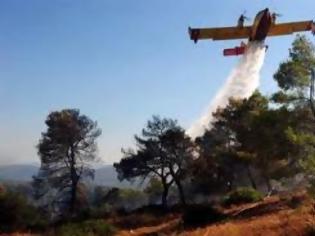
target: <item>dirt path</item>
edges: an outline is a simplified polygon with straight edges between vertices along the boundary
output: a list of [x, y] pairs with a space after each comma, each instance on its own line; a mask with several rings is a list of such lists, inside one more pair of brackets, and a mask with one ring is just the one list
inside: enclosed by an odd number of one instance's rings
[[175, 219], [156, 226], [145, 227], [141, 227], [136, 229], [128, 230], [123, 230], [117, 233], [117, 236], [135, 236], [154, 235], [171, 235], [170, 232], [171, 230], [175, 228], [179, 225], [180, 219]]

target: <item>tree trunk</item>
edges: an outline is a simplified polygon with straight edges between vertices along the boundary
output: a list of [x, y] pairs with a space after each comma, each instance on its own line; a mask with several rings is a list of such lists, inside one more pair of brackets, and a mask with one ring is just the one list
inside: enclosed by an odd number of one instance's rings
[[250, 181], [253, 188], [257, 190], [257, 186], [251, 172], [250, 167], [249, 165], [246, 165], [247, 173], [248, 176]]
[[161, 204], [162, 202], [162, 207], [165, 209], [167, 209], [168, 206], [166, 205], [168, 204], [167, 201], [169, 186], [167, 186], [166, 182], [163, 181], [162, 184], [163, 182], [163, 190]]
[[[184, 192], [183, 187], [181, 183], [180, 178], [178, 175], [179, 174], [174, 172], [176, 171], [174, 171], [172, 166], [169, 167], [170, 171], [170, 172], [177, 187], [179, 196], [180, 198], [181, 204], [185, 206], [186, 205], [186, 201]], [[180, 170], [181, 169], [177, 170], [180, 171]]]
[[72, 180], [71, 191], [70, 206], [70, 213], [73, 217], [75, 211], [75, 207], [77, 195], [77, 184], [76, 182]]
[[310, 107], [312, 112], [314, 117], [315, 117], [315, 105], [313, 100], [314, 96], [314, 91], [315, 93], [314, 89], [315, 79], [315, 72], [313, 68], [311, 71], [311, 76], [310, 91], [310, 99], [309, 97]]
[[71, 177], [71, 188], [70, 205], [69, 207], [71, 216], [73, 216], [75, 212], [76, 208], [77, 194], [77, 192], [78, 176], [76, 172], [76, 166], [75, 168], [76, 163], [75, 160], [75, 156], [74, 152], [71, 147], [71, 161], [70, 165]]
[[175, 178], [175, 182], [177, 186], [180, 199], [181, 203], [181, 204], [185, 206], [186, 204], [186, 200], [183, 188], [181, 183], [180, 180], [176, 179]]
[[272, 189], [272, 188], [269, 177], [265, 174], [264, 173], [264, 177], [263, 175], [267, 188], [268, 192], [269, 195], [271, 193]]
[[228, 191], [232, 191], [234, 188], [234, 179], [232, 178], [228, 178], [227, 181]]

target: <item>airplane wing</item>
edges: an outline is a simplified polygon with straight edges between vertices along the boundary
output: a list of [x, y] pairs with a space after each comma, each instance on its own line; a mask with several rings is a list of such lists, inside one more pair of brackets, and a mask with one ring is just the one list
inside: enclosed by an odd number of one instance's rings
[[190, 38], [196, 42], [203, 39], [222, 40], [235, 39], [248, 38], [250, 37], [251, 29], [252, 28], [248, 26], [246, 27], [232, 27], [212, 28], [193, 28], [195, 29], [189, 28], [189, 30]]
[[313, 21], [302, 21], [300, 22], [296, 22], [284, 23], [272, 25], [269, 31], [268, 36], [272, 36], [283, 35], [291, 34], [297, 32], [314, 30], [314, 25]]

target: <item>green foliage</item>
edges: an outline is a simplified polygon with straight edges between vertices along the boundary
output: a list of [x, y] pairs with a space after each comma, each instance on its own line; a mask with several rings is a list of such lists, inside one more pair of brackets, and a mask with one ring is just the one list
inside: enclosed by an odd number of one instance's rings
[[147, 199], [145, 194], [143, 191], [132, 189], [120, 189], [118, 199], [116, 199], [122, 207], [128, 210], [132, 210], [140, 207], [146, 204], [147, 203]]
[[294, 130], [293, 128], [289, 127], [287, 131], [287, 135], [292, 144], [295, 148], [299, 150], [299, 152], [303, 154], [303, 158], [299, 160], [299, 163], [306, 175], [309, 181], [309, 191], [311, 195], [315, 196], [315, 135], [309, 132], [308, 133]]
[[114, 235], [115, 231], [116, 231], [114, 227], [107, 223], [103, 220], [88, 220], [88, 221], [76, 223], [68, 223], [61, 226], [57, 229], [57, 235], [60, 236], [109, 236]]
[[7, 191], [0, 195], [0, 232], [9, 232], [19, 230], [21, 231], [33, 229], [36, 230], [40, 230], [46, 228], [48, 224], [45, 216], [41, 215], [38, 210], [27, 202], [26, 198], [19, 194]]
[[163, 192], [163, 186], [161, 182], [158, 178], [152, 177], [149, 182], [145, 189], [144, 188], [144, 192], [148, 195], [150, 203], [153, 204], [155, 204], [160, 198]]
[[311, 191], [315, 192], [314, 176], [315, 174], [315, 156], [314, 109], [314, 103], [312, 98], [313, 94], [309, 93], [311, 86], [311, 72], [315, 67], [315, 48], [313, 43], [304, 36], [297, 36], [292, 45], [288, 60], [280, 64], [278, 71], [274, 74], [274, 78], [282, 90], [273, 95], [272, 100], [275, 102], [284, 104], [291, 108], [292, 112], [290, 115], [291, 123], [287, 127], [285, 133], [290, 144], [290, 148], [287, 152], [290, 156], [291, 167], [297, 167], [298, 170], [302, 168], [311, 183]]
[[87, 212], [88, 217], [97, 219], [101, 218], [105, 218], [109, 216], [112, 211], [113, 210], [111, 205], [106, 203], [105, 203], [94, 206], [87, 210], [89, 211]]
[[94, 198], [93, 207], [91, 210], [91, 214], [95, 216], [95, 217], [108, 215], [111, 211], [124, 210], [128, 211], [133, 210], [147, 204], [147, 194], [140, 190], [128, 188], [121, 188], [123, 189], [115, 188], [106, 188], [98, 186], [95, 190], [94, 194]]
[[288, 60], [280, 64], [278, 71], [274, 74], [274, 78], [277, 82], [280, 88], [286, 91], [289, 90], [299, 90], [299, 92], [303, 92], [304, 89], [309, 86], [310, 82], [310, 76], [311, 70], [315, 65], [315, 53], [314, 46], [311, 41], [304, 36], [298, 35], [292, 44], [292, 48], [290, 50], [290, 54]]
[[270, 180], [278, 175], [281, 169], [282, 173], [284, 169], [289, 168], [287, 164], [291, 144], [288, 140], [285, 132], [291, 121], [289, 117], [293, 114], [284, 107], [276, 109], [270, 109], [268, 106], [268, 99], [257, 91], [251, 97], [241, 100], [231, 99], [226, 107], [222, 109], [218, 109], [214, 114], [215, 120], [212, 129], [208, 131], [196, 141], [199, 147], [200, 157], [198, 161], [199, 165], [196, 171], [196, 175], [200, 181], [196, 182], [208, 182], [213, 188], [213, 181], [206, 180], [208, 171], [208, 176], [215, 177], [214, 182], [221, 181], [221, 186], [237, 186], [238, 178], [245, 177], [250, 180], [252, 186], [256, 189], [255, 175], [252, 174], [252, 170], [257, 170], [266, 183], [268, 189], [271, 189]]
[[250, 203], [259, 201], [263, 199], [263, 195], [255, 189], [247, 187], [241, 187], [243, 188], [239, 188], [231, 192], [226, 196], [223, 199], [223, 204], [228, 206], [234, 204]]
[[286, 93], [283, 91], [279, 91], [275, 93], [271, 96], [271, 101], [275, 103], [284, 104], [289, 103], [295, 101], [296, 101], [297, 97], [293, 95]]
[[190, 205], [185, 208], [182, 218], [184, 226], [185, 227], [196, 227], [205, 225], [223, 220], [226, 216], [218, 210], [209, 205]]

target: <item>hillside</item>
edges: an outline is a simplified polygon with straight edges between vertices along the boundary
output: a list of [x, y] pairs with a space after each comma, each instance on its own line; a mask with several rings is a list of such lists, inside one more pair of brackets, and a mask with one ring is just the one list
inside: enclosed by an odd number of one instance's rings
[[[300, 193], [293, 196], [279, 196], [267, 197], [261, 202], [236, 206], [221, 210], [228, 216], [226, 220], [217, 222], [203, 226], [187, 228], [183, 227], [181, 216], [177, 214], [170, 214], [160, 219], [159, 223], [123, 230], [116, 234], [120, 236], [161, 235], [201, 236], [241, 236], [246, 235], [251, 236], [266, 235], [270, 236], [293, 235], [291, 236], [300, 235], [310, 236], [315, 235], [315, 202], [303, 194]], [[145, 218], [150, 218], [148, 214]], [[140, 220], [141, 218], [138, 214]]]
[[[157, 235], [164, 236], [168, 235], [193, 236], [289, 236], [315, 236], [315, 200], [311, 198], [304, 192], [302, 191], [294, 194], [286, 193], [279, 196], [265, 197], [262, 201], [254, 203], [250, 203], [224, 208], [216, 206], [226, 217], [226, 218], [209, 223], [196, 226], [186, 225], [183, 220], [183, 208], [176, 207], [166, 213], [156, 208], [148, 207], [143, 208], [130, 213], [114, 214], [104, 218], [104, 224], [109, 223], [113, 225], [117, 230], [115, 235], [120, 236], [148, 236]], [[41, 234], [15, 233], [13, 234], [0, 234], [0, 236], [33, 236]]]

